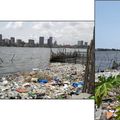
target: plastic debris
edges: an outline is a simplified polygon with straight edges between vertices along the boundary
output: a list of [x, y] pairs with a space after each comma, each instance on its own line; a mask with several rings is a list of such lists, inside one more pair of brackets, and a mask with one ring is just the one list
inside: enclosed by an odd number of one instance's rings
[[83, 82], [76, 82], [72, 83], [72, 86], [76, 88], [77, 87], [82, 87], [83, 86]]
[[39, 71], [39, 68], [34, 68], [31, 70], [35, 71]]
[[48, 82], [48, 80], [44, 79], [42, 80], [38, 79], [38, 82], [42, 84], [44, 84]]
[[83, 87], [84, 81], [83, 83], [84, 66], [83, 66], [79, 64], [58, 63], [52, 63], [54, 64], [50, 64], [48, 68], [46, 67], [45, 69], [33, 68], [32, 71], [28, 72], [21, 72], [6, 76], [1, 78], [0, 81], [0, 99], [72, 99], [72, 95], [79, 97], [78, 95], [80, 95]]
[[28, 90], [24, 88], [19, 88], [15, 90], [20, 93], [24, 93], [28, 92]]

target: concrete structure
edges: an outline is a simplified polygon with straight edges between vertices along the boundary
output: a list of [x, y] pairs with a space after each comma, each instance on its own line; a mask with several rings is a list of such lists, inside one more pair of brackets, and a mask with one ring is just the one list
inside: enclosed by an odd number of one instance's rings
[[11, 43], [10, 42], [8, 38], [4, 38], [5, 43], [7, 44]]
[[2, 34], [0, 34], [0, 46], [2, 46]]
[[78, 41], [78, 45], [79, 47], [83, 47], [83, 41]]
[[34, 47], [35, 46], [34, 41], [33, 39], [29, 39], [28, 42], [29, 47]]
[[52, 47], [53, 44], [52, 43], [53, 37], [49, 37], [48, 42], [47, 43], [48, 47]]
[[0, 34], [0, 42], [2, 39], [2, 34]]
[[15, 37], [11, 37], [10, 39], [11, 41], [11, 45], [15, 45]]
[[54, 47], [57, 47], [57, 41], [54, 42]]
[[6, 44], [5, 43], [5, 39], [2, 39], [0, 42], [0, 46], [5, 46]]
[[23, 45], [22, 44], [22, 40], [20, 39], [15, 40], [18, 42], [16, 43], [18, 47], [22, 47]]
[[86, 48], [88, 46], [88, 42], [85, 42], [84, 45]]
[[39, 37], [39, 46], [44, 46], [44, 37]]

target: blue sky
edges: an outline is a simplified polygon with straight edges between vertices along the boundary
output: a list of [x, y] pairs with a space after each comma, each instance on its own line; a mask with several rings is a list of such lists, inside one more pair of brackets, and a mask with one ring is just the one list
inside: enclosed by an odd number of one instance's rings
[[70, 22], [71, 21], [61, 22], [41, 22], [37, 21], [31, 22], [20, 21], [15, 22], [9, 21], [11, 22], [0, 22], [0, 34], [4, 35], [3, 36], [3, 38], [7, 38], [14, 37], [17, 39], [22, 39], [22, 40], [27, 42], [29, 38], [30, 39], [34, 39], [36, 43], [37, 42], [39, 41], [39, 36], [44, 36], [45, 38], [45, 42], [47, 42], [48, 37], [52, 36], [54, 40], [53, 43], [56, 40], [58, 44], [77, 44], [77, 42], [81, 40], [85, 41], [90, 42], [93, 36], [93, 30], [94, 22], [80, 22], [76, 21]]
[[96, 48], [120, 48], [120, 1], [97, 1], [96, 4], [96, 37], [95, 35], [96, 39], [95, 39], [96, 41]]

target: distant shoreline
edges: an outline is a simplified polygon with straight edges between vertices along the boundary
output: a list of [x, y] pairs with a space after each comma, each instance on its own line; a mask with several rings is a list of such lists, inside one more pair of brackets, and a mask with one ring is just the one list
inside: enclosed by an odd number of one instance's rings
[[76, 47], [59, 47], [61, 46], [57, 47], [23, 47], [11, 46], [0, 46], [1, 49], [1, 47], [5, 48], [3, 47], [12, 48], [10, 47], [19, 48], [52, 48], [50, 49], [55, 48], [65, 48], [63, 49], [67, 48], [78, 49], [86, 49], [88, 48]]
[[95, 51], [120, 51], [120, 49], [116, 49], [112, 48], [113, 49], [103, 48], [96, 48]]

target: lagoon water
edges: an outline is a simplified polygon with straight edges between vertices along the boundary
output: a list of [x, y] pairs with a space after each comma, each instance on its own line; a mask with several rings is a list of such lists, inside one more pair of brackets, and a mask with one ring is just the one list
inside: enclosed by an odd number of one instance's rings
[[[0, 47], [0, 75], [11, 73], [23, 71], [29, 71], [33, 69], [31, 68], [43, 68], [47, 67], [48, 63], [49, 65], [50, 55], [50, 48], [37, 48], [21, 47]], [[53, 48], [52, 50], [55, 52], [57, 52], [63, 50], [62, 48]], [[69, 51], [79, 50], [77, 49], [66, 49], [67, 53]], [[86, 51], [86, 49], [78, 49], [81, 51]]]
[[120, 51], [96, 51], [95, 54], [95, 68], [96, 72], [99, 71], [104, 70], [108, 68], [111, 68], [112, 66], [113, 61], [117, 61], [115, 62], [120, 63]]

